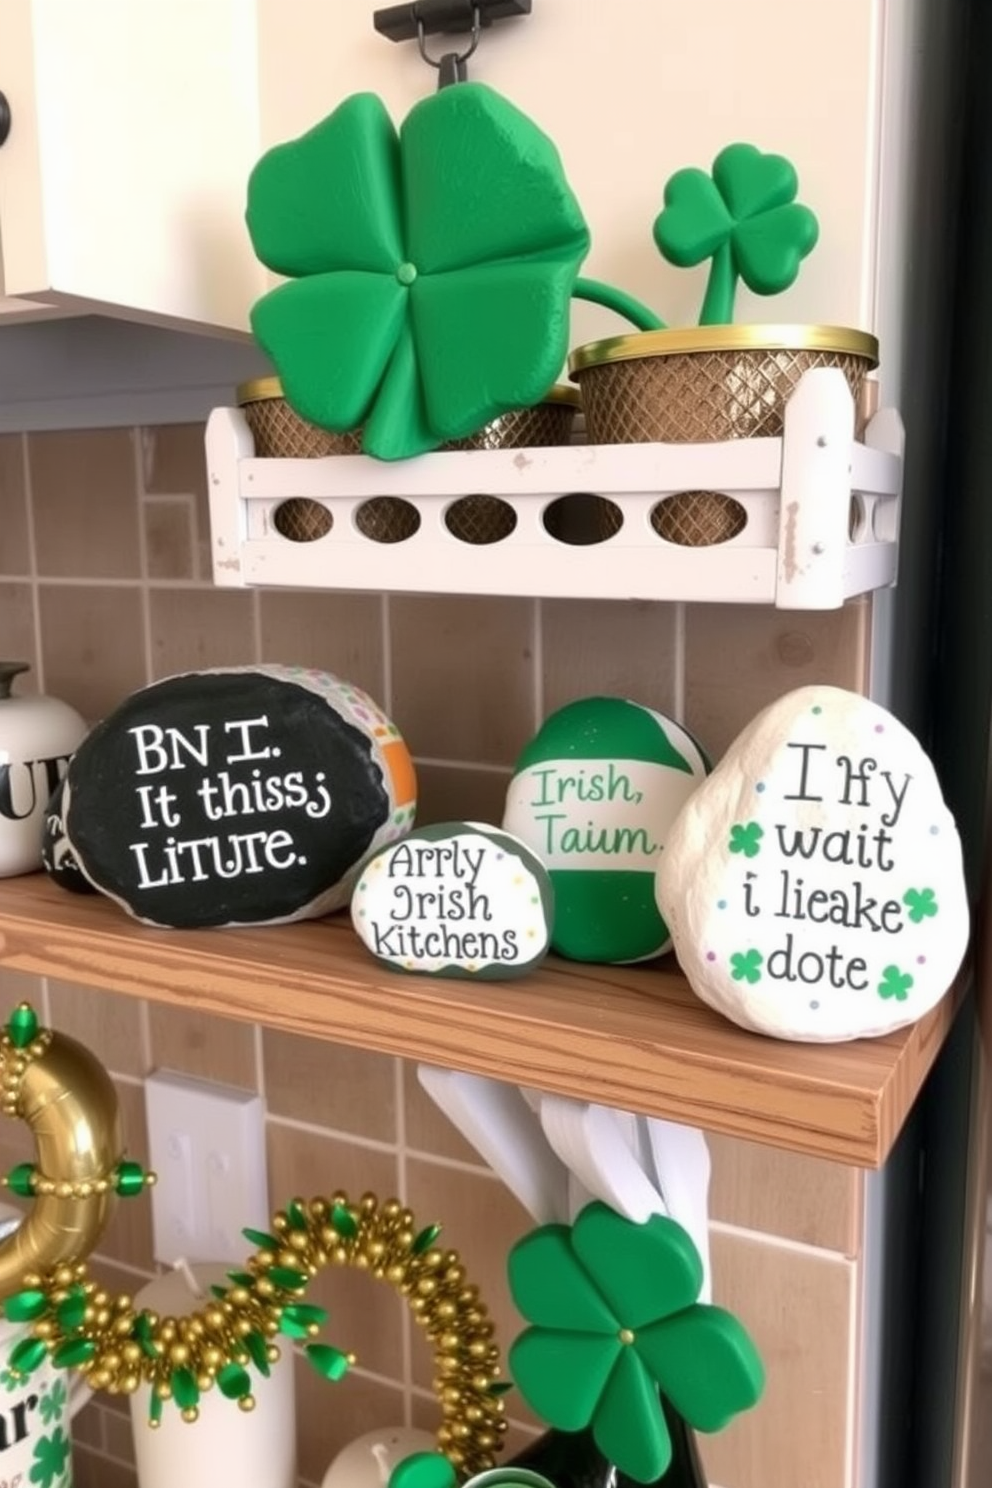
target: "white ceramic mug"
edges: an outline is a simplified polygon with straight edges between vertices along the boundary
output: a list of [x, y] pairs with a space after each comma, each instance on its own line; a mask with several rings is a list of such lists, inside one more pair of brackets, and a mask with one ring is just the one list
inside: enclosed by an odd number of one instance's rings
[[92, 1395], [83, 1377], [66, 1370], [54, 1368], [47, 1359], [26, 1377], [18, 1379], [12, 1375], [6, 1362], [19, 1342], [31, 1336], [30, 1324], [0, 1322], [0, 1488], [72, 1488], [70, 1420]]

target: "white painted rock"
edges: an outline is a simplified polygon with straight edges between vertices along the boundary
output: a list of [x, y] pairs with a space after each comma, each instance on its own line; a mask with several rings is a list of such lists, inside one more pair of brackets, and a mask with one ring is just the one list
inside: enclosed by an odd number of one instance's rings
[[668, 838], [657, 877], [659, 907], [672, 932], [678, 959], [697, 996], [743, 1027], [787, 1039], [827, 1042], [882, 1035], [920, 1018], [945, 995], [960, 965], [968, 942], [969, 914], [958, 835], [928, 757], [908, 730], [884, 708], [854, 693], [814, 685], [789, 694], [765, 710], [743, 731], [704, 785], [690, 798]]
[[672, 720], [638, 703], [615, 697], [587, 697], [568, 704], [550, 715], [518, 758], [508, 791], [503, 826], [526, 842], [549, 869], [555, 892], [554, 949], [566, 957], [589, 962], [620, 963], [652, 958], [671, 948], [670, 935], [655, 898], [655, 872], [670, 828], [687, 799], [705, 777], [709, 763], [692, 737]]
[[475, 823], [449, 822], [417, 829], [379, 853], [364, 867], [351, 902], [352, 920], [359, 937], [376, 958], [393, 969], [437, 975], [500, 979], [522, 975], [538, 964], [549, 948], [553, 909], [553, 892], [547, 870], [523, 842], [499, 829]]

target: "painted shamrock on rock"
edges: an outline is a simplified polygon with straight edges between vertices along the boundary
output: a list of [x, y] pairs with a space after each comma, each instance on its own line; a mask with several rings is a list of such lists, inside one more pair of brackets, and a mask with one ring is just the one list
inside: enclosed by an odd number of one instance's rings
[[462, 83], [420, 101], [396, 131], [380, 98], [367, 92], [348, 97], [331, 115], [297, 140], [275, 146], [258, 162], [248, 183], [247, 225], [258, 259], [289, 280], [259, 300], [252, 310], [253, 334], [277, 367], [288, 402], [306, 419], [338, 432], [363, 426], [363, 449], [386, 460], [415, 455], [471, 433], [507, 409], [537, 403], [553, 384], [567, 352], [570, 296], [590, 239], [582, 214], [565, 178], [556, 148], [537, 126], [504, 98], [482, 84]]
[[808, 687], [789, 694], [761, 713], [737, 739], [714, 771], [685, 805], [669, 835], [657, 878], [659, 907], [671, 929], [678, 958], [696, 994], [746, 1028], [791, 1039], [832, 1041], [880, 1035], [918, 1019], [941, 999], [957, 973], [968, 941], [969, 917], [959, 838], [930, 762], [906, 727], [879, 705], [854, 693], [828, 687]]
[[690, 267], [712, 258], [711, 269], [699, 321], [701, 325], [729, 323], [733, 321], [736, 286], [740, 278], [755, 294], [770, 295], [784, 291], [797, 279], [802, 259], [811, 252], [818, 239], [818, 223], [812, 211], [794, 201], [799, 186], [795, 167], [785, 157], [764, 153], [748, 143], [734, 143], [722, 150], [713, 163], [711, 176], [694, 166], [676, 172], [666, 184], [663, 209], [654, 223], [654, 238], [662, 254], [677, 267]]
[[573, 1225], [546, 1225], [530, 1233], [512, 1249], [508, 1262], [511, 1293], [518, 1309], [531, 1324], [510, 1347], [509, 1361], [514, 1380], [528, 1404], [548, 1424], [568, 1432], [591, 1426], [597, 1447], [619, 1470], [640, 1483], [653, 1482], [667, 1470], [672, 1449], [659, 1394], [692, 1426], [707, 1433], [723, 1428], [735, 1414], [756, 1404], [765, 1380], [760, 1359], [745, 1329], [728, 1311], [698, 1302], [703, 1267], [690, 1237], [677, 1223], [659, 1214], [638, 1225], [598, 1201], [584, 1208]]

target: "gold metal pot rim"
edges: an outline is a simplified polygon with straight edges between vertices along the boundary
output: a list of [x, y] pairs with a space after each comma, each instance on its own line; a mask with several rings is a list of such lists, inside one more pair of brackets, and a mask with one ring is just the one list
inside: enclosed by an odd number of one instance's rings
[[[282, 382], [278, 376], [268, 376], [247, 381], [239, 385], [236, 390], [236, 400], [239, 406], [249, 403], [283, 398]], [[558, 403], [578, 407], [581, 401], [579, 390], [565, 383], [553, 385], [538, 403]]]
[[569, 356], [568, 369], [571, 377], [591, 367], [624, 360], [685, 353], [745, 350], [813, 350], [861, 356], [877, 367], [879, 347], [876, 336], [853, 328], [823, 325], [734, 324], [688, 327], [641, 332], [598, 340], [575, 348]]

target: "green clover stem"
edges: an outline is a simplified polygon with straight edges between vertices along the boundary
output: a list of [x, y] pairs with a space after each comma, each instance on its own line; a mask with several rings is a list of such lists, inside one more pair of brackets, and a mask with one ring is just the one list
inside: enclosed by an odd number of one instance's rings
[[628, 293], [614, 286], [598, 280], [581, 276], [576, 279], [572, 297], [595, 303], [613, 311], [629, 321], [640, 331], [666, 329], [666, 323], [648, 307]]
[[728, 238], [713, 254], [704, 298], [699, 317], [699, 325], [719, 325], [732, 323], [738, 277], [731, 243]]

